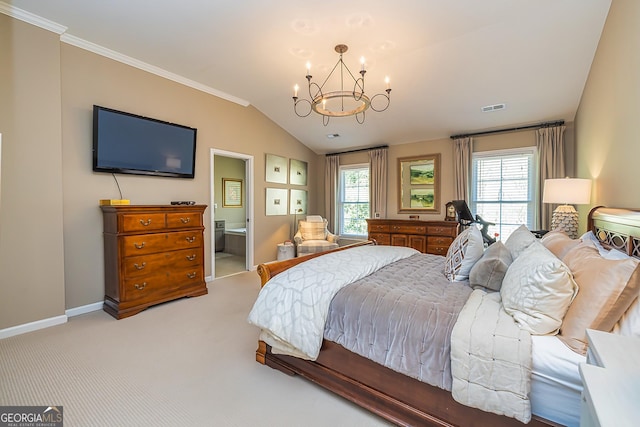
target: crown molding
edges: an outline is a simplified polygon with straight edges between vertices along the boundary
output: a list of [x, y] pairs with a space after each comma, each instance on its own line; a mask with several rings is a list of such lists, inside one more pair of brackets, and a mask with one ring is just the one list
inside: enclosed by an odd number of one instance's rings
[[240, 105], [246, 107], [251, 104], [248, 101], [231, 95], [176, 74], [163, 69], [96, 44], [72, 35], [66, 33], [61, 35], [61, 41], [66, 43], [114, 60], [148, 72], [190, 87]]
[[32, 13], [0, 1], [0, 12], [11, 17], [47, 30], [61, 35], [67, 31], [67, 27], [64, 26], [57, 23], [41, 17]]

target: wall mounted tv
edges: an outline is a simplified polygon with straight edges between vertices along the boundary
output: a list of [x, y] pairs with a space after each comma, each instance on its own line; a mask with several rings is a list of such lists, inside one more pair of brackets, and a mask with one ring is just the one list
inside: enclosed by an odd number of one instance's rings
[[93, 109], [93, 171], [101, 172], [162, 176], [167, 177], [194, 178], [197, 129], [119, 111], [95, 105]]

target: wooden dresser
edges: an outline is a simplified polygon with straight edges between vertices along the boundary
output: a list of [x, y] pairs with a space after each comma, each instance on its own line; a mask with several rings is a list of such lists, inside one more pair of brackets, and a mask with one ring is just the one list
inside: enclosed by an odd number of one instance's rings
[[207, 205], [173, 205], [143, 206], [128, 205], [126, 206], [102, 206], [104, 226], [105, 292], [104, 311], [119, 319], [133, 315], [152, 305], [183, 297], [208, 294], [204, 276], [203, 214]]
[[424, 253], [442, 255], [446, 255], [450, 245], [458, 234], [459, 224], [453, 221], [427, 221], [392, 219], [367, 219], [368, 227], [368, 239], [374, 240], [381, 245], [402, 246], [411, 247]]

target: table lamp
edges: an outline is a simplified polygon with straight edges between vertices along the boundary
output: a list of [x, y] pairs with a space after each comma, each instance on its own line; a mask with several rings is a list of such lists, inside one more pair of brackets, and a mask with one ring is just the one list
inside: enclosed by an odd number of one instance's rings
[[543, 203], [562, 203], [554, 211], [552, 217], [551, 230], [557, 230], [566, 232], [568, 236], [574, 239], [578, 237], [578, 213], [572, 204], [589, 204], [591, 192], [591, 179], [567, 178], [557, 179], [546, 179], [544, 183], [543, 198]]

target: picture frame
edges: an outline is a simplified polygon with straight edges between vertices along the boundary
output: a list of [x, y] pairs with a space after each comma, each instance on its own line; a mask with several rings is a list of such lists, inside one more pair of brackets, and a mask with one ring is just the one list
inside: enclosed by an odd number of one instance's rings
[[307, 190], [290, 189], [290, 208], [289, 213], [298, 215], [307, 213]]
[[265, 213], [267, 216], [284, 215], [288, 215], [288, 190], [279, 188], [266, 188], [266, 200]]
[[399, 199], [398, 208], [399, 213], [425, 212], [428, 213], [440, 213], [440, 153], [400, 158], [398, 158], [398, 195]]
[[243, 181], [240, 179], [222, 178], [223, 207], [240, 208], [243, 206]]
[[288, 160], [287, 158], [271, 154], [266, 154], [265, 163], [265, 178], [266, 182], [285, 184], [287, 184], [288, 170]]
[[289, 183], [294, 185], [307, 186], [307, 162], [299, 160], [294, 159], [290, 159], [290, 165], [289, 169], [290, 171]]

